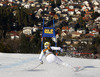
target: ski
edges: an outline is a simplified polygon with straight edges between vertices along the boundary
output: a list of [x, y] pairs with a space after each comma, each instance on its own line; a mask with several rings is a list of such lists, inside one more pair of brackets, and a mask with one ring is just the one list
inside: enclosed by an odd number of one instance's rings
[[74, 67], [74, 72], [76, 72], [80, 71], [84, 69], [83, 67]]
[[33, 70], [39, 67], [41, 64], [39, 64], [33, 68]]
[[41, 65], [42, 64], [39, 64], [33, 68], [27, 71], [33, 71]]

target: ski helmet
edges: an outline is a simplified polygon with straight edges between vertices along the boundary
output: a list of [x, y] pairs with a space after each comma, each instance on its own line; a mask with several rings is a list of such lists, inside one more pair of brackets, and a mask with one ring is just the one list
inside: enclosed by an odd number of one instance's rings
[[46, 42], [45, 41], [44, 46], [46, 49], [49, 45], [50, 47], [50, 42]]

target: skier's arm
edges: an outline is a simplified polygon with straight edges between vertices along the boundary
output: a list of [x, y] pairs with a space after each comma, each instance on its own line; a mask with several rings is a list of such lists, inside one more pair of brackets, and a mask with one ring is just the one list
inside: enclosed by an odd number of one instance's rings
[[42, 50], [40, 55], [39, 58], [41, 64], [43, 64], [43, 63], [42, 59], [44, 55], [43, 50]]
[[63, 49], [60, 47], [51, 47], [52, 50], [61, 50], [59, 51], [63, 52]]

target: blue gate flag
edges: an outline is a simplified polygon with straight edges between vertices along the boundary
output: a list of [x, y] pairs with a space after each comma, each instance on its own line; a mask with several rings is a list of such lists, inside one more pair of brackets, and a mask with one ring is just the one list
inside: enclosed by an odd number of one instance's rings
[[55, 28], [53, 27], [43, 27], [42, 37], [55, 37]]

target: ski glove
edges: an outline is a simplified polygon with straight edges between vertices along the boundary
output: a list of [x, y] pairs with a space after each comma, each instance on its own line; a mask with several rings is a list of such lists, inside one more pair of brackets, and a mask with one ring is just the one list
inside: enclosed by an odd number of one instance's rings
[[43, 61], [39, 62], [42, 64], [43, 64]]
[[63, 52], [63, 49], [61, 47], [60, 51]]
[[40, 60], [40, 64], [43, 64], [43, 62], [44, 61]]

